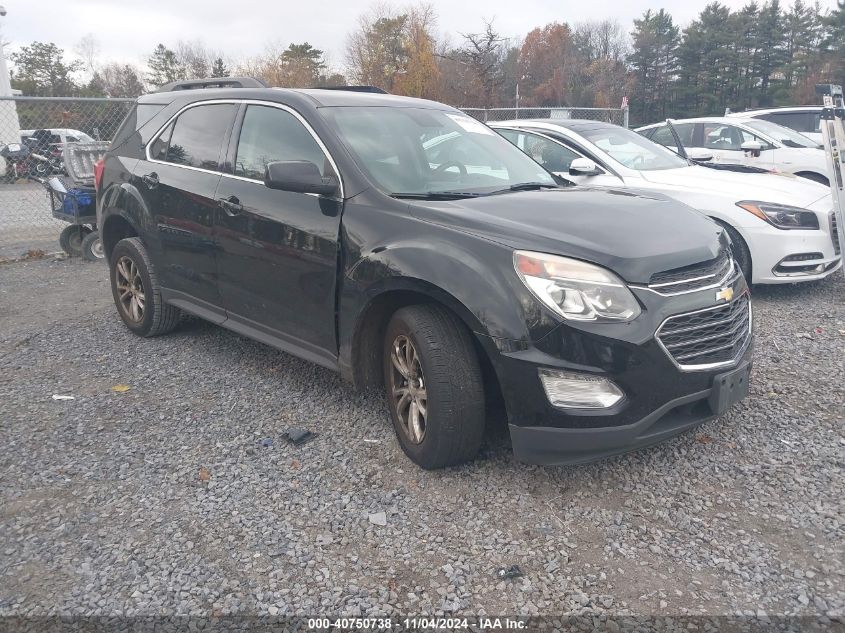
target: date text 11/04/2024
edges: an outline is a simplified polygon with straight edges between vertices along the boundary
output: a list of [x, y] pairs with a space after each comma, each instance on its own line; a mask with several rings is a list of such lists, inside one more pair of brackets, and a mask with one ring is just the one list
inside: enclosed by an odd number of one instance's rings
[[419, 631], [428, 630], [456, 630], [473, 628], [473, 630], [522, 630], [526, 628], [527, 622], [518, 618], [496, 617], [480, 617], [472, 621], [466, 618], [410, 617], [394, 620], [387, 618], [308, 618], [308, 629], [312, 631], [347, 630], [363, 630], [380, 631], [403, 630]]

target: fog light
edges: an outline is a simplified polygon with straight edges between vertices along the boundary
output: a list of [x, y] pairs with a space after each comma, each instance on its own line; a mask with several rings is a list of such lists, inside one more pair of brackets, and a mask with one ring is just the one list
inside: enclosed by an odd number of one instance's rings
[[558, 407], [598, 409], [611, 407], [625, 396], [618, 386], [606, 378], [548, 369], [539, 369], [539, 375], [548, 399], [552, 405]]

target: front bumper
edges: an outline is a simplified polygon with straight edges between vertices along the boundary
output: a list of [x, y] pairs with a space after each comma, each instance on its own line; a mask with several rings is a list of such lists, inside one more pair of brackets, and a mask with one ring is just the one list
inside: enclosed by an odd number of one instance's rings
[[[838, 238], [831, 233], [830, 220], [828, 215], [819, 214], [820, 230], [780, 230], [761, 221], [758, 225], [740, 228], [746, 242], [751, 250], [752, 260], [752, 283], [767, 284], [781, 284], [824, 279], [841, 268], [842, 260], [834, 242]], [[797, 257], [814, 254], [814, 257], [802, 258]]]
[[[710, 388], [671, 400], [641, 419], [628, 425], [605, 427], [577, 428], [524, 427], [513, 424], [509, 425], [514, 455], [521, 462], [543, 465], [569, 465], [589, 462], [653, 445], [689, 430], [719, 415], [718, 407], [714, 403], [714, 396], [718, 394], [718, 384]], [[744, 373], [746, 382], [750, 376], [751, 364], [747, 362], [734, 371]]]
[[[744, 367], [750, 371], [753, 339], [750, 332], [733, 360], [713, 366], [705, 363], [693, 369], [681, 367], [657, 339], [655, 332], [668, 318], [715, 309], [720, 304], [713, 289], [671, 297], [661, 296], [645, 288], [631, 288], [643, 307], [642, 315], [630, 323], [580, 324], [564, 323], [540, 340], [520, 346], [511, 341], [481, 340], [485, 347], [494, 349], [488, 354], [497, 375], [506, 407], [515, 457], [521, 461], [540, 464], [570, 464], [586, 462], [650, 445], [694, 427], [720, 414], [724, 409], [714, 395], [718, 390], [713, 384], [727, 374], [739, 374]], [[539, 377], [539, 368], [580, 373], [613, 381], [625, 394], [622, 400], [608, 408], [591, 410], [556, 407], [549, 402]], [[748, 298], [746, 281], [739, 275], [730, 282], [736, 302]]]

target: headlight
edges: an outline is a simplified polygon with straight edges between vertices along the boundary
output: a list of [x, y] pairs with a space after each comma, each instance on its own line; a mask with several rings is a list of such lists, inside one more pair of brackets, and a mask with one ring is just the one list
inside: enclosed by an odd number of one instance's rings
[[780, 229], [803, 229], [808, 230], [819, 229], [818, 218], [814, 212], [801, 208], [782, 204], [754, 201], [741, 201], [735, 204], [740, 207]]
[[638, 303], [623, 281], [610, 271], [590, 263], [564, 257], [524, 251], [514, 251], [514, 267], [523, 282], [541, 302], [566, 319], [581, 321], [598, 321], [602, 320], [629, 321], [637, 317], [641, 311]]

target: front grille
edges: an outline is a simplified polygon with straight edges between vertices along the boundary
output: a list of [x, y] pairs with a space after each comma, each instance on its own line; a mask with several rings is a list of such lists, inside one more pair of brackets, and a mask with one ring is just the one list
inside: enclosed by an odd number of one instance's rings
[[833, 243], [834, 251], [835, 255], [839, 255], [841, 251], [841, 246], [839, 240], [836, 212], [832, 210], [829, 215], [830, 223], [830, 230], [831, 236]]
[[747, 294], [743, 294], [731, 303], [693, 312], [677, 315], [667, 318], [655, 335], [665, 350], [682, 369], [695, 369], [716, 365], [733, 363], [743, 354], [751, 338], [751, 309], [750, 300]]
[[729, 249], [722, 249], [716, 258], [703, 262], [654, 274], [649, 281], [649, 288], [661, 294], [670, 295], [693, 291], [717, 285], [731, 273], [733, 268], [733, 262], [732, 255]]

